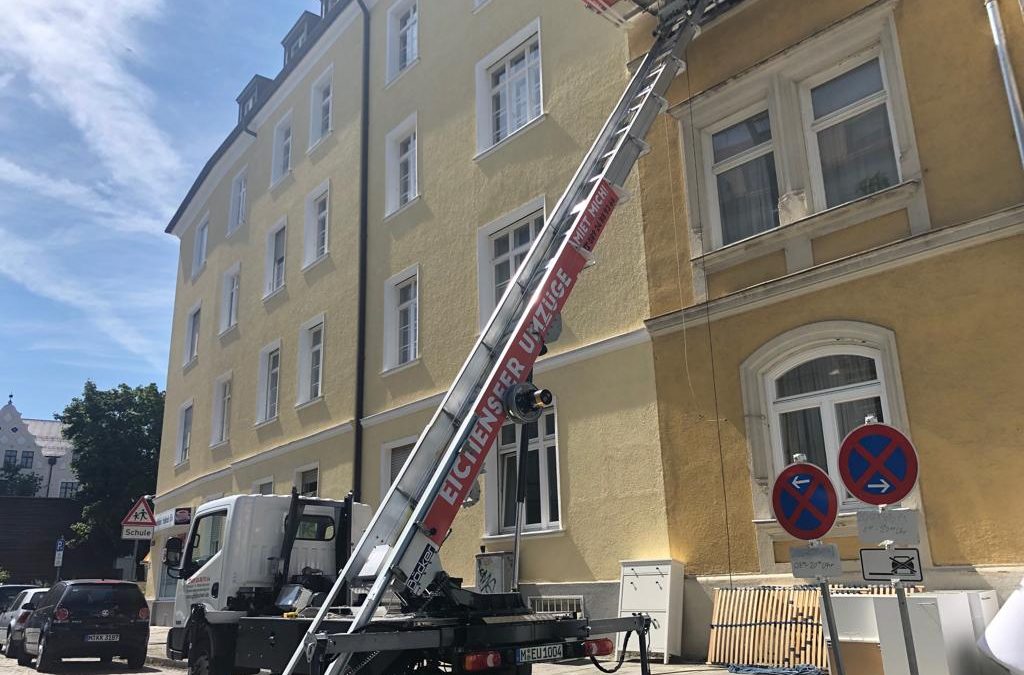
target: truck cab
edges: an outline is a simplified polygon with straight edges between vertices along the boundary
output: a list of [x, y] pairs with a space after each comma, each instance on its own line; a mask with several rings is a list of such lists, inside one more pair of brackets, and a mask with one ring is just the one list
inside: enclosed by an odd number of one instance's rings
[[190, 669], [198, 655], [208, 660], [216, 653], [233, 659], [233, 647], [238, 621], [245, 616], [280, 616], [301, 604], [316, 604], [319, 595], [327, 593], [370, 519], [370, 508], [351, 499], [337, 500], [302, 497], [295, 493], [291, 495], [232, 495], [199, 506], [184, 544], [172, 539], [163, 557], [180, 579], [176, 589], [173, 626], [168, 637], [168, 656], [178, 659], [189, 659]]

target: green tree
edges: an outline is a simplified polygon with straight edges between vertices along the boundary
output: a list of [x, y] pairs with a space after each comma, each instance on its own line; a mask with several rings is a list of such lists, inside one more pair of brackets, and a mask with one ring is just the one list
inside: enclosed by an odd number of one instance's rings
[[62, 413], [54, 416], [65, 425], [64, 434], [74, 448], [72, 467], [77, 475], [80, 486], [76, 498], [83, 503], [81, 520], [71, 526], [76, 535], [72, 545], [88, 540], [107, 546], [111, 552], [121, 547], [120, 521], [139, 496], [154, 493], [164, 407], [164, 393], [154, 384], [132, 388], [124, 383], [110, 390], [99, 390], [93, 381], [86, 381], [81, 397], [75, 397]]
[[30, 471], [22, 471], [17, 464], [5, 464], [0, 470], [0, 496], [34, 496], [38, 491], [42, 483], [42, 477]]
[[0, 567], [0, 584], [6, 583], [10, 577], [10, 573], [4, 568]]

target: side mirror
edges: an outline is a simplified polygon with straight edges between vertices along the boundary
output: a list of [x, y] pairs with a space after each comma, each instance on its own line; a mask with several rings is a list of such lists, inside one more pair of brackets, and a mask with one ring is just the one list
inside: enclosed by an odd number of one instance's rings
[[21, 606], [21, 610], [23, 610], [32, 611], [36, 609], [35, 605], [31, 602], [27, 602], [29, 603], [26, 603]]
[[182, 540], [178, 538], [170, 538], [167, 541], [163, 550], [163, 561], [167, 567], [178, 568], [181, 561], [183, 544]]

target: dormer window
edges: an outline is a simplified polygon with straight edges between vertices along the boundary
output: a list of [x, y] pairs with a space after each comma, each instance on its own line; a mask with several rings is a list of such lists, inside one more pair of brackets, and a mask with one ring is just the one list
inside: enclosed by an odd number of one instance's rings
[[281, 43], [284, 49], [284, 63], [286, 67], [301, 56], [307, 46], [314, 27], [320, 20], [320, 16], [305, 10]]
[[339, 0], [321, 0], [321, 15], [326, 17], [329, 12], [338, 4]]
[[272, 81], [268, 78], [259, 75], [255, 75], [246, 86], [236, 100], [239, 106], [239, 113], [238, 122], [242, 124], [253, 115], [259, 104], [261, 96], [261, 92], [267, 92]]
[[241, 103], [239, 118], [241, 120], [247, 117], [255, 107], [256, 99], [255, 92]]
[[306, 32], [304, 28], [298, 35], [292, 43], [288, 45], [286, 52], [285, 59], [286, 64], [292, 61], [301, 51], [306, 39]]

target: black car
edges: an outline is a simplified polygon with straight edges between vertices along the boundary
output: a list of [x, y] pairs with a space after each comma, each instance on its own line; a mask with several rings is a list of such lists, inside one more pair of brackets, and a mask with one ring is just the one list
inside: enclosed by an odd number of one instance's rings
[[62, 658], [97, 657], [106, 663], [116, 656], [124, 657], [132, 668], [141, 668], [145, 662], [149, 633], [149, 608], [143, 595], [136, 584], [117, 580], [70, 580], [56, 583], [50, 590], [30, 603], [32, 612], [25, 626], [23, 649], [18, 658], [19, 665], [29, 665], [33, 656], [36, 660], [36, 670], [43, 673], [54, 672]]

